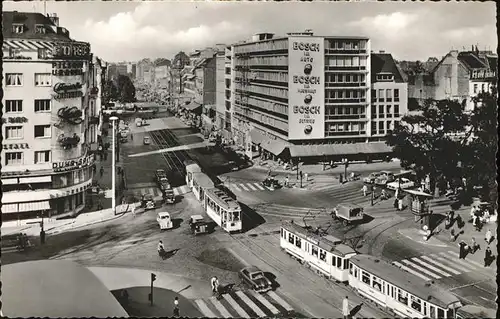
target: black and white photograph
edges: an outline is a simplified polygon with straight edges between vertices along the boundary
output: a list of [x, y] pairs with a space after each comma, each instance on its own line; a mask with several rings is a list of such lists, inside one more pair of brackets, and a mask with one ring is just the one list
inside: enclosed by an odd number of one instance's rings
[[225, 318], [429, 318], [433, 319], [498, 318], [497, 290], [498, 238], [498, 191], [496, 157], [498, 145], [498, 51], [497, 10], [495, 1], [439, 2], [367, 1], [52, 1], [2, 1], [1, 250], [1, 317], [106, 318], [110, 317]]

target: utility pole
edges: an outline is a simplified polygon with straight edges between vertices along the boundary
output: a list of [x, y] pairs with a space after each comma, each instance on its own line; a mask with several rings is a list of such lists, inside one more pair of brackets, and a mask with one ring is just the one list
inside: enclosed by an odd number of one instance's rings
[[347, 158], [345, 158], [344, 161], [344, 178], [347, 182], [348, 181], [347, 176], [347, 168], [349, 164], [349, 162]]
[[150, 293], [148, 297], [148, 298], [150, 302], [150, 306], [153, 306], [153, 283], [156, 279], [156, 274], [152, 273], [151, 274], [150, 291]]
[[374, 185], [371, 185], [371, 206], [375, 205], [374, 204], [374, 189], [375, 189]]

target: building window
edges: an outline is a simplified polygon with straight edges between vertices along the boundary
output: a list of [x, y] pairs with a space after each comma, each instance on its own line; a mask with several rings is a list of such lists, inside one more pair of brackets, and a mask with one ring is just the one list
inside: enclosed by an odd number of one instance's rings
[[376, 289], [381, 292], [382, 292], [382, 287], [381, 280], [378, 278], [374, 276], [373, 275], [372, 283], [372, 287]]
[[399, 105], [394, 105], [394, 117], [398, 117], [400, 116], [399, 111]]
[[18, 34], [19, 34], [23, 33], [24, 29], [24, 25], [22, 24], [12, 24], [12, 32]]
[[399, 102], [399, 89], [394, 89], [394, 100], [395, 102]]
[[383, 89], [379, 89], [378, 92], [378, 101], [384, 102], [384, 91]]
[[294, 235], [289, 233], [289, 243], [294, 244]]
[[384, 118], [385, 117], [384, 112], [384, 105], [379, 105], [379, 116], [380, 118]]
[[379, 122], [379, 134], [384, 134], [384, 122], [380, 121], [382, 122]]
[[7, 73], [6, 76], [6, 86], [22, 86], [23, 84], [23, 74], [19, 73]]
[[313, 245], [312, 247], [311, 254], [312, 255], [318, 257], [318, 247], [317, 247]]
[[23, 153], [21, 152], [7, 152], [9, 153], [5, 153], [5, 165], [19, 165], [23, 164]]
[[23, 109], [22, 100], [6, 100], [6, 113], [19, 113], [23, 112]]
[[474, 84], [473, 91], [473, 93], [479, 93], [477, 92], [478, 90], [478, 84]]
[[43, 163], [47, 163], [51, 161], [51, 151], [49, 150], [45, 150], [47, 151], [35, 151], [35, 164]]
[[45, 32], [45, 26], [43, 25], [35, 25], [35, 33], [40, 34], [44, 34]]
[[9, 57], [11, 58], [15, 58], [19, 56], [21, 52], [22, 51], [18, 48], [10, 48], [9, 51]]
[[6, 135], [5, 133], [6, 139], [22, 139], [23, 137], [23, 127], [21, 126], [8, 126], [10, 127], [6, 127]]
[[485, 83], [481, 84], [481, 92], [485, 92], [485, 84], [483, 84]]
[[323, 260], [321, 261], [326, 262], [326, 251], [325, 251], [321, 249], [320, 250], [319, 256], [320, 260]]
[[51, 74], [49, 73], [35, 73], [35, 86], [42, 86], [46, 87], [47, 86], [51, 86]]
[[47, 54], [47, 49], [45, 48], [39, 48], [38, 51], [38, 58], [41, 59], [46, 59], [48, 57]]
[[49, 125], [35, 125], [34, 130], [34, 137], [37, 138], [46, 138], [51, 137], [51, 126]]
[[386, 107], [386, 111], [387, 117], [392, 117], [392, 112], [391, 107], [392, 109], [391, 105], [387, 105]]
[[35, 100], [34, 107], [35, 112], [50, 112], [51, 108], [51, 100], [47, 99], [43, 99], [45, 100]]
[[386, 89], [386, 98], [388, 102], [391, 102], [392, 100], [392, 90], [390, 89]]

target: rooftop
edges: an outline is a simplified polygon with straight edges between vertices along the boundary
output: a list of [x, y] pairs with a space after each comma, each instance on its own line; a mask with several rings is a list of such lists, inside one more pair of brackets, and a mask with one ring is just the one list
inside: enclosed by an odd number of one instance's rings
[[377, 82], [376, 77], [376, 73], [389, 73], [394, 75], [394, 82], [399, 83], [405, 82], [402, 75], [397, 66], [395, 61], [390, 53], [371, 53], [371, 70], [372, 82]]
[[[57, 33], [58, 26], [47, 16], [40, 13], [28, 12], [4, 11], [2, 14], [2, 32], [5, 39], [34, 39], [51, 41], [58, 40], [63, 40], [72, 41], [68, 34]], [[21, 33], [17, 33], [13, 32], [13, 24], [22, 24], [25, 30]], [[45, 33], [36, 33], [36, 25], [45, 25]]]

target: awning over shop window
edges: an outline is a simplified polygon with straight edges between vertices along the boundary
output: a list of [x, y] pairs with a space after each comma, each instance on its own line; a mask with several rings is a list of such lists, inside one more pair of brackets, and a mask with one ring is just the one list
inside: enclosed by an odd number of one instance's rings
[[184, 108], [189, 111], [195, 110], [196, 109], [202, 106], [200, 105], [202, 104], [200, 104], [196, 102], [190, 102], [189, 104], [185, 105], [183, 105], [183, 109]]
[[324, 156], [341, 155], [370, 154], [380, 154], [393, 152], [392, 150], [387, 144], [378, 142], [372, 143], [365, 143], [343, 144], [333, 144], [311, 145], [290, 145], [290, 153], [292, 157]]
[[14, 213], [18, 212], [18, 205], [17, 203], [15, 204], [3, 204], [1, 208], [3, 214], [4, 213]]
[[12, 178], [8, 179], [2, 179], [1, 181], [3, 185], [13, 185], [18, 184], [18, 179], [16, 178]]
[[52, 181], [51, 176], [37, 176], [39, 177], [34, 177], [20, 178], [20, 183], [37, 183], [50, 182]]
[[40, 210], [49, 210], [50, 208], [50, 206], [49, 201], [39, 201], [39, 202], [19, 203], [19, 212], [37, 211]]
[[255, 129], [250, 131], [250, 135], [252, 143], [259, 145], [264, 149], [268, 151], [277, 156], [281, 154], [290, 144], [285, 141], [278, 139], [274, 140]]

